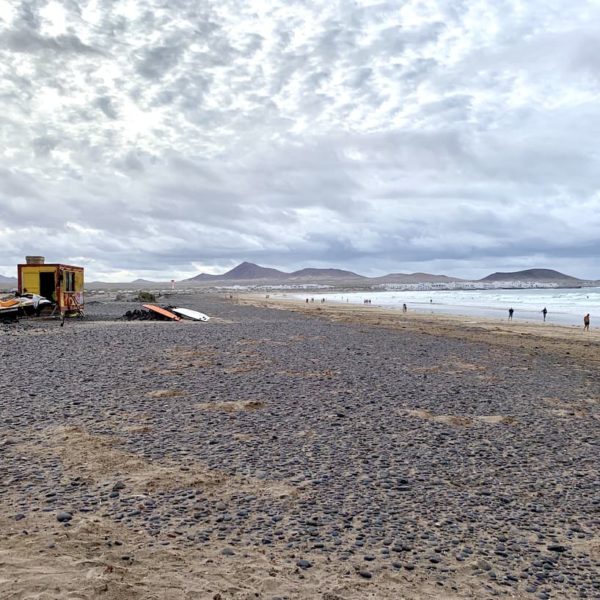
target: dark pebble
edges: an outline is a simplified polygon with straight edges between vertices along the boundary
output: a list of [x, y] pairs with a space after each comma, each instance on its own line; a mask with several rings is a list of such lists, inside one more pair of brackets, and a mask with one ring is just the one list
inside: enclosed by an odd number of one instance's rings
[[310, 561], [303, 559], [301, 559], [296, 562], [296, 564], [297, 566], [303, 569], [307, 569], [311, 567], [312, 567], [312, 563]]

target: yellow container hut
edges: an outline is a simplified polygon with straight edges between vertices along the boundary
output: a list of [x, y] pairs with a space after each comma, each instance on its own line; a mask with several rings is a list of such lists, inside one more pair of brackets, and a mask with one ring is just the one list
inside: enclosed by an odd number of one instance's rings
[[26, 257], [27, 263], [18, 265], [18, 289], [21, 294], [31, 293], [40, 295], [55, 303], [57, 308], [62, 315], [83, 315], [84, 299], [84, 267], [45, 262], [43, 257]]

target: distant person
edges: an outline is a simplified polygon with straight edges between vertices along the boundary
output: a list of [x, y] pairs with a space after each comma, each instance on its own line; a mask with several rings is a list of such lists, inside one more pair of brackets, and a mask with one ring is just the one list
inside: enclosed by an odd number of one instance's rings
[[309, 303], [309, 299], [307, 297], [306, 299], [306, 303]]
[[541, 311], [543, 315], [543, 320], [545, 323], [546, 319], [547, 313], [548, 312], [546, 307], [543, 307], [545, 308]]
[[408, 312], [407, 311], [407, 305], [404, 303], [402, 307], [403, 314], [404, 313]]
[[514, 310], [511, 306], [508, 311], [508, 319], [510, 322], [513, 318]]
[[585, 315], [583, 320], [584, 324], [584, 331], [589, 331], [590, 321], [590, 317], [589, 313]]

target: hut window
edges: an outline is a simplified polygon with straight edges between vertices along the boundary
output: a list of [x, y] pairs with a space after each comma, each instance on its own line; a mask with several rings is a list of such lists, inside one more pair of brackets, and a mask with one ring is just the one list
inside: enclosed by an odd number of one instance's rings
[[75, 274], [72, 272], [66, 272], [64, 273], [65, 281], [65, 291], [70, 292], [76, 291], [75, 290]]

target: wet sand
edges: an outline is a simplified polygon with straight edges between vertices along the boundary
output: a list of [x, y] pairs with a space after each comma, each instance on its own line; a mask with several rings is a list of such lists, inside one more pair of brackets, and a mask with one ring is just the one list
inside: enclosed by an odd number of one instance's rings
[[64, 324], [31, 321], [0, 328], [0, 350], [5, 368], [0, 383], [0, 458], [3, 469], [0, 491], [0, 598], [214, 599], [505, 598], [594, 598], [599, 596], [598, 431], [600, 408], [599, 335], [563, 328], [435, 317], [353, 306], [285, 304], [255, 296], [230, 300], [206, 294], [185, 298], [185, 305], [213, 316], [209, 323], [129, 322], [115, 320], [133, 305], [111, 301], [88, 306], [88, 319]]
[[400, 330], [414, 331], [426, 335], [449, 337], [462, 340], [487, 343], [531, 350], [542, 350], [560, 355], [575, 356], [587, 362], [600, 364], [600, 330], [593, 328], [589, 331], [583, 331], [583, 327], [545, 323], [535, 323], [519, 320], [508, 321], [506, 317], [499, 319], [474, 316], [445, 315], [438, 313], [427, 313], [426, 308], [404, 313], [400, 310], [369, 305], [363, 305], [328, 302], [307, 303], [303, 300], [272, 296], [267, 299], [261, 294], [247, 294], [238, 296], [236, 300], [242, 304], [282, 310], [290, 310], [339, 322], [354, 323]]

